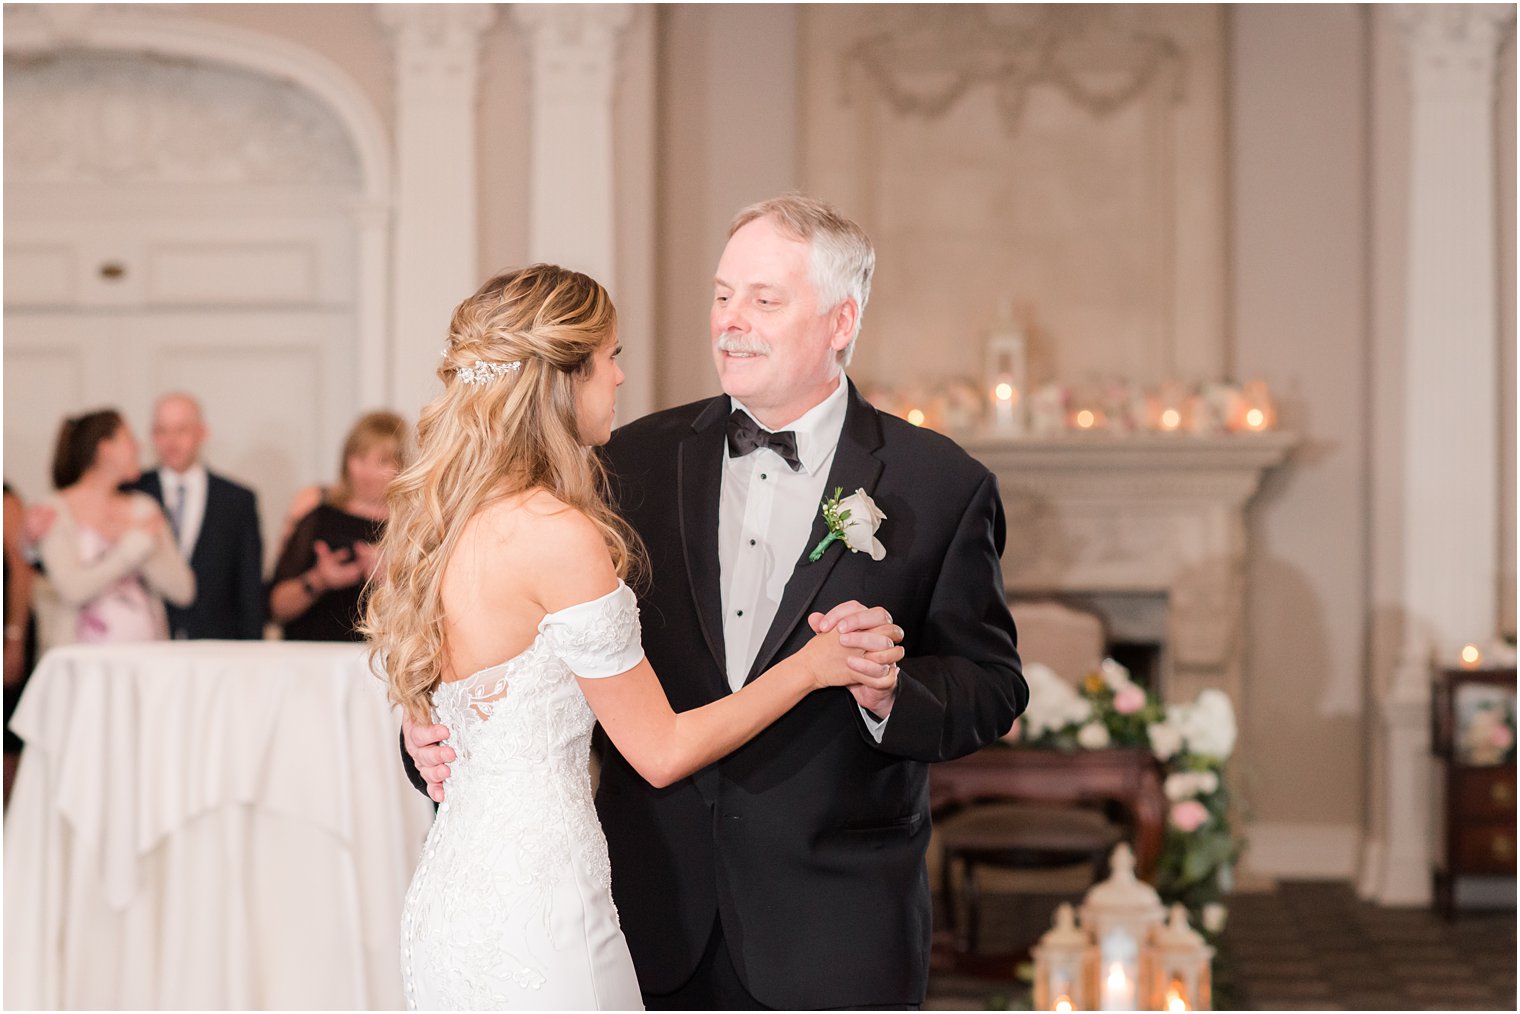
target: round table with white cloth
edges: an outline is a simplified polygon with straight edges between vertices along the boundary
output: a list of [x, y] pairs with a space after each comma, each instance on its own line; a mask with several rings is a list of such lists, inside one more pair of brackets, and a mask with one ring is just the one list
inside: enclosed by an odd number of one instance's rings
[[400, 909], [433, 808], [406, 780], [398, 753], [399, 716], [388, 706], [383, 683], [370, 672], [363, 644], [181, 641], [128, 645], [79, 645], [53, 650], [41, 661], [14, 713], [10, 728], [26, 741], [4, 829], [4, 1003], [7, 1008], [395, 1009], [402, 1003], [398, 951]]

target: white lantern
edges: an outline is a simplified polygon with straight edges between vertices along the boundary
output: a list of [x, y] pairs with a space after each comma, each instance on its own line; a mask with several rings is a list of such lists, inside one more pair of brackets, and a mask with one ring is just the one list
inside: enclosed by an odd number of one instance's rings
[[1050, 1011], [1089, 1009], [1090, 1000], [1085, 991], [1084, 963], [1089, 943], [1087, 935], [1076, 926], [1074, 912], [1070, 904], [1064, 903], [1057, 908], [1053, 927], [1043, 935], [1032, 951], [1035, 963], [1034, 984], [1034, 1009]]
[[1211, 962], [1213, 951], [1201, 936], [1190, 927], [1186, 911], [1182, 904], [1172, 906], [1170, 921], [1154, 931], [1148, 955], [1151, 966], [1148, 977], [1151, 986], [1148, 1008], [1162, 1011], [1211, 1010]]
[[1025, 432], [1027, 413], [1026, 401], [1029, 395], [1027, 383], [1027, 336], [1022, 326], [1014, 319], [1011, 306], [1005, 303], [996, 332], [988, 338], [986, 349], [987, 361], [985, 383], [993, 430], [1001, 435], [1020, 436]]
[[1155, 890], [1135, 877], [1135, 860], [1129, 844], [1121, 842], [1112, 853], [1110, 877], [1090, 890], [1081, 909], [1081, 923], [1096, 945], [1096, 964], [1090, 969], [1089, 994], [1099, 1010], [1135, 1011], [1149, 994], [1148, 981], [1142, 981], [1147, 968], [1141, 954], [1142, 947], [1149, 943], [1152, 932], [1164, 922], [1165, 911]]

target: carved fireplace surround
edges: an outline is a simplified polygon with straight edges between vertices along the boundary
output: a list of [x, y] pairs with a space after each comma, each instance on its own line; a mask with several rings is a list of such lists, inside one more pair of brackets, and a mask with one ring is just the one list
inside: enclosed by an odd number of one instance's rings
[[1241, 713], [1244, 612], [1244, 577], [1248, 550], [1243, 513], [1266, 471], [1284, 461], [1297, 439], [1289, 433], [1263, 433], [1206, 437], [1153, 434], [1124, 436], [1090, 435], [1012, 440], [982, 436], [964, 436], [960, 444], [996, 474], [1008, 516], [1008, 543], [1002, 561], [1007, 594], [1015, 598], [1054, 594], [1133, 593], [1164, 596], [1168, 607], [1159, 686], [1168, 703], [1191, 701], [1205, 686], [1223, 688]]

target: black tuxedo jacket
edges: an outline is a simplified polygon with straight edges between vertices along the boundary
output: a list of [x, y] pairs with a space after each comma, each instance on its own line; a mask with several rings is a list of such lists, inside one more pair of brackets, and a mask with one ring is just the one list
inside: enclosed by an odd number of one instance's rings
[[[611, 853], [614, 895], [643, 991], [668, 994], [689, 980], [718, 917], [739, 974], [752, 996], [777, 1009], [916, 1004], [925, 998], [932, 908], [924, 858], [930, 833], [927, 763], [967, 755], [1006, 733], [1028, 701], [999, 565], [1006, 523], [994, 476], [950, 440], [875, 410], [851, 387], [844, 427], [825, 490], [865, 488], [886, 516], [877, 534], [887, 553], [880, 562], [835, 543], [816, 564], [805, 557], [827, 531], [820, 512], [749, 678], [799, 649], [812, 636], [806, 616], [851, 599], [886, 608], [906, 632], [899, 693], [879, 745], [846, 689], [817, 691], [735, 753], [665, 790], [652, 788], [602, 736], [603, 768], [596, 801]], [[718, 552], [718, 512], [729, 398], [724, 396], [644, 417], [618, 430], [605, 450], [616, 506], [644, 538], [652, 574], [640, 597], [643, 644], [675, 710], [690, 710], [727, 695]]]
[[[196, 598], [187, 609], [166, 604], [171, 637], [198, 639], [262, 639], [264, 630], [265, 609], [262, 579], [262, 541], [254, 492], [213, 473], [209, 473], [205, 514], [189, 561], [196, 580]], [[163, 504], [163, 493], [157, 469], [145, 472], [131, 488], [146, 492]]]

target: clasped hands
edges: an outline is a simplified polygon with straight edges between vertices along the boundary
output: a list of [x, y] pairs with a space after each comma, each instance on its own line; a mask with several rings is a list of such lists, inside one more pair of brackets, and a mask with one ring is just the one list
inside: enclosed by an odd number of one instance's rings
[[[814, 612], [808, 616], [809, 627], [817, 634], [837, 631], [842, 646], [858, 649], [861, 654], [848, 656], [845, 663], [852, 671], [871, 680], [871, 684], [853, 683], [847, 687], [860, 707], [884, 720], [889, 714], [897, 692], [897, 663], [905, 656], [901, 644], [904, 634], [884, 607], [868, 608], [853, 600], [838, 605], [825, 614]], [[444, 724], [418, 725], [403, 719], [403, 745], [426, 784], [429, 797], [440, 804], [444, 798], [444, 783], [451, 773], [448, 766], [457, 756], [445, 742], [451, 733]], [[880, 644], [883, 634], [892, 642], [892, 648], [871, 648]]]
[[370, 579], [378, 562], [378, 550], [375, 545], [363, 541], [355, 542], [351, 548], [332, 549], [325, 541], [317, 540], [312, 547], [316, 560], [313, 569], [317, 577], [317, 587], [322, 590], [332, 590], [350, 587]]

